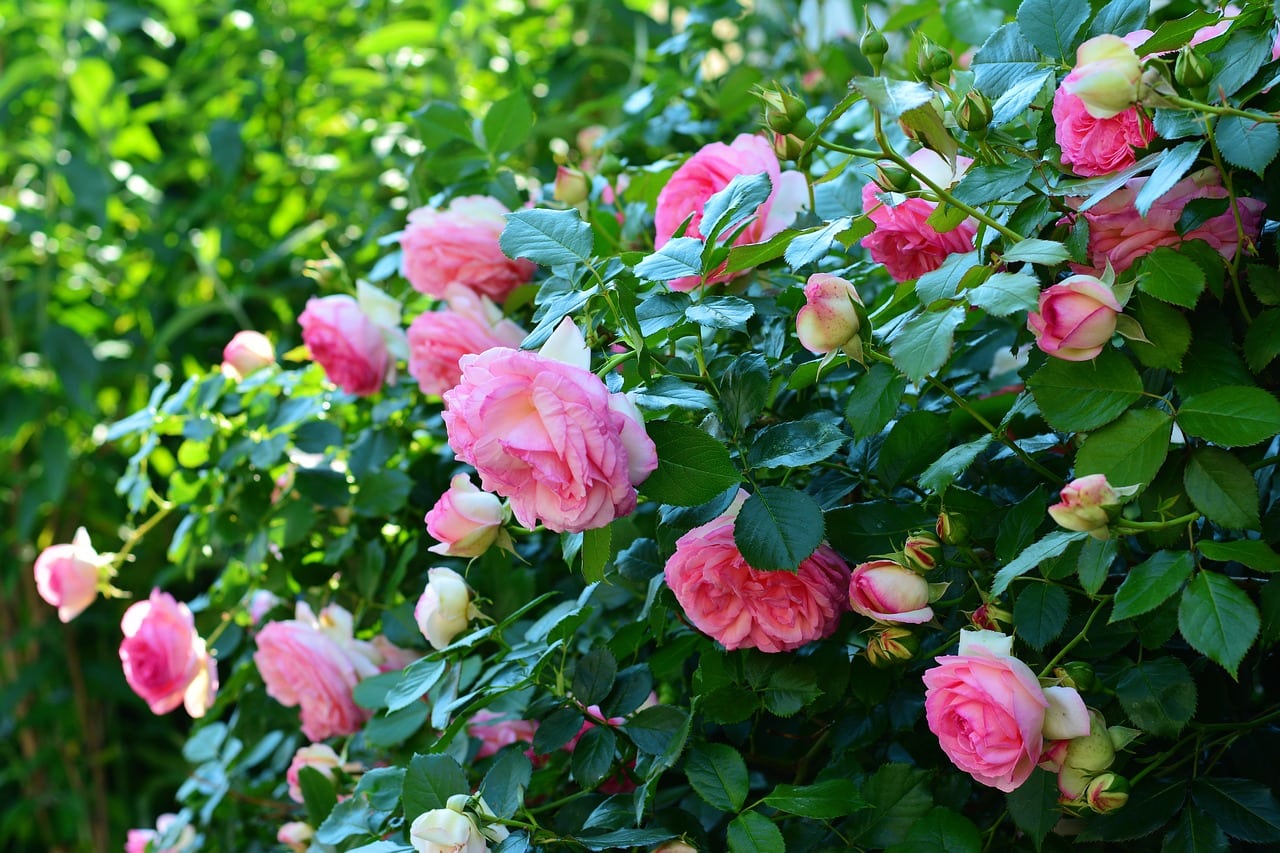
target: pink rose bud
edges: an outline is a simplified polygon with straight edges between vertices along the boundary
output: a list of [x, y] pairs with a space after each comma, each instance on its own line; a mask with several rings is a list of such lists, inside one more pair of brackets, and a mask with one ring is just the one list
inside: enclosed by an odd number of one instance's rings
[[322, 298], [310, 298], [298, 321], [302, 329], [302, 338], [314, 360], [321, 365], [329, 379], [347, 393], [360, 396], [371, 396], [381, 388], [392, 366], [390, 356], [381, 330], [361, 309], [355, 298], [347, 295], [335, 295]]
[[832, 353], [857, 340], [861, 324], [857, 308], [862, 302], [854, 286], [848, 281], [837, 276], [824, 273], [815, 273], [809, 277], [804, 288], [806, 303], [798, 312], [796, 318], [797, 334], [802, 345], [811, 352], [818, 354]]
[[903, 548], [903, 556], [908, 566], [917, 572], [927, 572], [933, 570], [936, 566], [941, 547], [939, 540], [933, 535], [928, 533], [918, 532], [908, 537]]
[[935, 527], [935, 531], [938, 538], [942, 543], [955, 546], [964, 544], [968, 540], [969, 532], [968, 522], [964, 517], [956, 513], [943, 511], [938, 517]]
[[305, 767], [309, 767], [319, 772], [328, 779], [333, 780], [336, 771], [342, 764], [340, 757], [332, 748], [324, 744], [312, 744], [297, 749], [286, 773], [290, 798], [299, 803], [303, 803], [304, 799], [299, 780], [300, 771]]
[[499, 200], [485, 196], [468, 196], [453, 199], [446, 209], [423, 207], [409, 213], [407, 226], [400, 236], [402, 252], [401, 273], [417, 291], [436, 298], [444, 298], [449, 285], [460, 285], [499, 303], [505, 300], [510, 292], [533, 277], [537, 266], [526, 260], [510, 259], [502, 252], [499, 242], [509, 210]]
[[1086, 789], [1084, 797], [1090, 809], [1098, 814], [1105, 814], [1113, 812], [1123, 807], [1128, 801], [1130, 787], [1128, 781], [1123, 777], [1111, 772], [1107, 772], [1100, 775], [1091, 780]]
[[1116, 329], [1116, 319], [1122, 308], [1110, 286], [1090, 275], [1075, 275], [1042, 291], [1039, 297], [1039, 310], [1028, 315], [1028, 328], [1035, 333], [1037, 346], [1047, 354], [1067, 361], [1082, 361], [1094, 359], [1109, 342]]
[[580, 170], [560, 165], [557, 169], [554, 185], [553, 196], [555, 200], [570, 206], [576, 206], [586, 201], [590, 195], [591, 183], [587, 175]]
[[517, 742], [532, 744], [538, 725], [537, 721], [518, 719], [508, 719], [503, 715], [483, 708], [472, 716], [466, 724], [466, 730], [468, 735], [479, 740], [482, 744], [474, 757], [478, 760], [494, 755], [504, 747]]
[[1046, 741], [1038, 766], [1057, 775], [1061, 771], [1070, 742], [1069, 740]]
[[892, 626], [876, 632], [869, 638], [866, 650], [867, 658], [872, 665], [881, 668], [911, 660], [919, 650], [919, 641], [909, 629], [899, 626]]
[[422, 313], [412, 321], [406, 334], [409, 348], [408, 370], [425, 394], [440, 395], [457, 385], [461, 377], [460, 358], [465, 355], [480, 353], [495, 347], [518, 348], [526, 335], [525, 330], [512, 321], [504, 318], [501, 310], [488, 298], [459, 285], [450, 285], [444, 289], [448, 307]]
[[37, 558], [34, 565], [34, 574], [38, 592], [41, 598], [57, 609], [60, 621], [67, 624], [96, 600], [100, 576], [103, 572], [105, 562], [92, 547], [87, 531], [82, 527], [77, 530], [71, 544], [57, 544], [45, 548]]
[[849, 584], [849, 599], [852, 610], [880, 622], [916, 624], [925, 622], [933, 618], [933, 610], [929, 607], [930, 589], [928, 582], [917, 573], [890, 560], [882, 559], [861, 564], [853, 569]]
[[296, 853], [304, 853], [309, 847], [314, 834], [314, 829], [307, 823], [300, 821], [291, 821], [281, 826], [277, 833], [277, 841]]
[[415, 620], [423, 635], [436, 651], [447, 647], [457, 635], [465, 630], [470, 620], [480, 615], [471, 602], [471, 593], [464, 579], [456, 572], [448, 568], [434, 567], [428, 571], [428, 583], [415, 608]]
[[447, 556], [478, 557], [501, 538], [505, 514], [500, 500], [496, 495], [478, 489], [467, 474], [458, 474], [451, 479], [450, 486], [424, 518], [428, 533], [440, 543], [429, 548], [431, 552]]
[[1107, 528], [1111, 520], [1111, 510], [1123, 503], [1124, 499], [1136, 492], [1136, 487], [1117, 488], [1110, 485], [1103, 474], [1094, 474], [1072, 480], [1060, 492], [1060, 503], [1050, 506], [1048, 511], [1053, 520], [1063, 528], [1074, 531], [1089, 532], [1098, 538], [1107, 538]]
[[186, 853], [193, 848], [196, 840], [196, 829], [188, 824], [183, 826], [173, 846], [160, 848], [159, 840], [168, 833], [175, 822], [179, 820], [177, 815], [170, 813], [164, 813], [157, 818], [155, 829], [129, 829], [124, 847], [125, 853]]
[[147, 702], [153, 714], [165, 714], [182, 704], [193, 719], [203, 716], [215, 697], [218, 684], [215, 664], [196, 631], [193, 616], [187, 605], [178, 602], [169, 594], [154, 588], [148, 600], [133, 603], [126, 611], [121, 625], [124, 636], [119, 652], [126, 680], [135, 693]]
[[1075, 688], [1063, 686], [1053, 686], [1044, 688], [1045, 697], [1049, 704], [1046, 710], [1043, 731], [1044, 737], [1048, 740], [1067, 740], [1088, 735], [1090, 731], [1090, 714], [1082, 698]]
[[237, 333], [224, 348], [221, 369], [224, 375], [233, 380], [239, 381], [259, 370], [275, 363], [275, 354], [273, 346], [267, 338], [259, 332], [246, 330]]
[[986, 602], [974, 611], [968, 614], [970, 623], [973, 627], [982, 630], [1003, 631], [1005, 626], [1012, 625], [1013, 620], [1010, 612], [999, 607], [993, 602]]
[[1111, 118], [1137, 103], [1142, 72], [1141, 61], [1132, 47], [1120, 36], [1104, 34], [1085, 41], [1078, 47], [1076, 67], [1063, 81], [1063, 89], [1081, 99], [1091, 116], [1100, 119]]

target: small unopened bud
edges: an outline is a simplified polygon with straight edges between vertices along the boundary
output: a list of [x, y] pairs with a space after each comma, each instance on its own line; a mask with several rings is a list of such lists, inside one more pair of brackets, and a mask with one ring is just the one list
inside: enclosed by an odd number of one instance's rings
[[964, 130], [975, 133], [986, 130], [993, 118], [993, 111], [989, 100], [980, 92], [972, 88], [966, 95], [956, 113], [957, 124]]
[[867, 59], [875, 73], [879, 73], [883, 59], [888, 50], [888, 43], [886, 38], [878, 29], [870, 28], [862, 35], [859, 45], [861, 53]]
[[969, 538], [969, 527], [965, 518], [959, 514], [944, 511], [940, 514], [936, 523], [935, 530], [940, 541], [945, 544], [954, 546], [963, 545]]
[[597, 169], [599, 174], [608, 178], [612, 178], [621, 173], [624, 167], [622, 163], [617, 156], [611, 153], [606, 153], [600, 160]]
[[1174, 74], [1176, 81], [1181, 85], [1191, 89], [1197, 89], [1207, 85], [1212, 76], [1213, 68], [1213, 62], [1209, 59], [1198, 54], [1191, 46], [1187, 45], [1180, 50], [1175, 63]]
[[926, 57], [928, 66], [932, 72], [940, 72], [950, 68], [955, 60], [949, 51], [936, 45], [931, 48]]
[[562, 166], [558, 166], [556, 174], [553, 193], [555, 200], [569, 206], [576, 206], [586, 201], [589, 196], [591, 186], [589, 177], [578, 169]]
[[940, 555], [941, 543], [933, 534], [922, 532], [917, 532], [910, 535], [903, 546], [903, 555], [908, 566], [913, 569], [920, 572], [928, 572], [935, 568]]
[[807, 116], [807, 107], [802, 99], [794, 93], [784, 88], [759, 89], [758, 94], [765, 103], [765, 124], [771, 130], [777, 133], [793, 135], [805, 140], [816, 128], [814, 124]]
[[1129, 783], [1125, 778], [1114, 773], [1108, 772], [1095, 777], [1087, 786], [1084, 797], [1090, 809], [1096, 813], [1105, 814], [1113, 812], [1121, 808], [1127, 803], [1129, 796]]
[[1012, 625], [1012, 613], [999, 607], [993, 602], [986, 602], [973, 612], [967, 614], [972, 625], [978, 629], [1004, 632], [1006, 625]]
[[875, 183], [887, 192], [908, 192], [918, 187], [914, 177], [905, 169], [893, 162], [883, 160], [876, 163]]
[[1053, 672], [1054, 676], [1060, 679], [1062, 686], [1072, 687], [1080, 691], [1089, 692], [1097, 686], [1097, 680], [1093, 667], [1086, 662], [1074, 661], [1055, 668]]
[[801, 154], [805, 141], [793, 134], [786, 134], [775, 132], [773, 136], [773, 146], [775, 154], [782, 160], [796, 160]]
[[892, 626], [876, 632], [868, 641], [866, 652], [869, 662], [879, 669], [910, 660], [919, 652], [919, 641], [909, 629], [899, 626]]

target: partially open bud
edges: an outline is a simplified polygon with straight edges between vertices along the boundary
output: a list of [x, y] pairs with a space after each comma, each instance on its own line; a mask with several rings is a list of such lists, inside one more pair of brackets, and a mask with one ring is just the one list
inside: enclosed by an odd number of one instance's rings
[[928, 572], [935, 568], [940, 554], [941, 544], [935, 536], [929, 533], [917, 532], [908, 537], [903, 548], [903, 556], [908, 566], [913, 569], [920, 572]]
[[879, 559], [861, 564], [854, 569], [850, 578], [850, 605], [852, 610], [880, 622], [890, 624], [917, 624], [929, 621], [934, 615], [930, 603], [933, 591], [927, 581], [917, 573], [890, 560]]
[[809, 277], [804, 288], [806, 303], [797, 313], [796, 322], [797, 334], [802, 345], [814, 354], [828, 354], [845, 347], [856, 339], [862, 325], [858, 310], [862, 302], [854, 286], [846, 279], [826, 273], [815, 273]]
[[956, 121], [961, 128], [969, 132], [974, 133], [985, 131], [993, 118], [993, 110], [990, 102], [982, 93], [975, 89], [971, 89], [966, 95], [956, 112]]
[[1058, 777], [1059, 790], [1064, 800], [1078, 802], [1083, 798], [1090, 781], [1111, 766], [1115, 758], [1115, 748], [1104, 719], [1097, 711], [1090, 711], [1090, 733], [1083, 737], [1077, 737], [1069, 741]]
[[1090, 532], [1095, 538], [1108, 539], [1108, 527], [1113, 515], [1124, 502], [1137, 491], [1137, 487], [1113, 487], [1101, 473], [1078, 478], [1067, 484], [1060, 492], [1061, 502], [1048, 508], [1048, 512], [1055, 522], [1065, 529], [1080, 532]]
[[943, 511], [939, 516], [935, 526], [935, 531], [940, 541], [945, 544], [955, 546], [962, 545], [968, 541], [969, 531], [968, 523], [964, 517], [956, 513]]
[[1076, 68], [1064, 79], [1062, 86], [1067, 92], [1080, 98], [1089, 114], [1098, 119], [1112, 118], [1137, 103], [1142, 72], [1141, 61], [1132, 47], [1120, 36], [1104, 34], [1089, 39], [1078, 47]]
[[1212, 77], [1213, 69], [1213, 61], [1201, 56], [1188, 44], [1180, 50], [1175, 63], [1174, 73], [1175, 79], [1179, 84], [1191, 89], [1196, 89], [1206, 86]]
[[815, 125], [807, 116], [807, 108], [803, 100], [792, 92], [775, 84], [774, 88], [760, 89], [756, 92], [765, 104], [764, 122], [768, 128], [778, 133], [795, 135], [802, 139], [806, 138], [815, 130]]
[[775, 132], [773, 136], [773, 145], [775, 154], [781, 160], [795, 160], [799, 158], [804, 146], [804, 140], [793, 134], [786, 134]]
[[564, 166], [558, 166], [553, 191], [554, 199], [569, 206], [576, 206], [586, 201], [589, 197], [591, 186], [590, 180], [587, 175], [580, 170]]
[[1090, 809], [1098, 814], [1105, 814], [1116, 811], [1126, 804], [1129, 797], [1129, 782], [1123, 777], [1111, 772], [1107, 772], [1096, 777], [1089, 783], [1084, 797]]
[[916, 655], [919, 649], [919, 641], [909, 629], [901, 626], [891, 626], [875, 632], [868, 640], [866, 654], [870, 663], [879, 669], [910, 660]]

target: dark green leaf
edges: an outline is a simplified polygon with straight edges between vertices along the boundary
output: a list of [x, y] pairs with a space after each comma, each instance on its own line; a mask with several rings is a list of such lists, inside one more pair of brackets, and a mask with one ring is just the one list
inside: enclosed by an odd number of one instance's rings
[[1156, 408], [1127, 410], [1118, 420], [1088, 435], [1077, 455], [1075, 477], [1104, 473], [1114, 486], [1148, 485], [1155, 477], [1168, 454], [1173, 422], [1168, 414]]
[[308, 821], [314, 826], [319, 826], [329, 814], [337, 802], [336, 788], [333, 781], [313, 766], [302, 766], [297, 774], [299, 787], [302, 793]]
[[511, 818], [523, 804], [525, 791], [531, 779], [532, 767], [530, 760], [520, 748], [503, 749], [485, 775], [480, 787], [480, 792], [483, 796], [487, 805], [499, 818]]
[[927, 375], [941, 368], [951, 356], [955, 330], [965, 318], [965, 307], [960, 304], [939, 312], [924, 312], [907, 321], [894, 335], [890, 345], [890, 354], [901, 371], [914, 381], [920, 381]]
[[821, 507], [807, 494], [786, 487], [766, 486], [761, 488], [747, 500], [738, 514], [734, 527], [735, 543], [749, 565], [757, 570], [780, 570], [797, 571], [801, 562], [810, 556], [822, 541], [824, 532]]
[[939, 267], [920, 276], [916, 282], [915, 289], [922, 305], [927, 306], [936, 301], [955, 299], [967, 274], [979, 267], [981, 262], [977, 251], [962, 253], [954, 253], [947, 256]]
[[585, 705], [595, 705], [600, 703], [608, 694], [612, 688], [617, 671], [617, 665], [612, 654], [603, 646], [595, 648], [579, 659], [574, 672], [572, 688], [575, 699]]
[[685, 312], [687, 319], [704, 327], [720, 329], [742, 329], [755, 312], [754, 306], [746, 300], [731, 296], [709, 296], [691, 305]]
[[1280, 842], [1280, 805], [1271, 791], [1265, 786], [1253, 780], [1209, 777], [1202, 777], [1193, 782], [1192, 795], [1195, 803], [1214, 818], [1228, 835], [1250, 843], [1269, 844]]
[[887, 484], [895, 486], [911, 475], [921, 471], [931, 462], [947, 451], [948, 422], [945, 416], [937, 412], [916, 411], [903, 416], [891, 429], [880, 449], [876, 464], [877, 471]]
[[395, 711], [391, 711], [384, 715], [375, 716], [365, 727], [364, 736], [371, 746], [383, 748], [399, 745], [419, 731], [426, 722], [431, 710], [426, 703], [415, 703]]
[[1061, 634], [1070, 612], [1068, 596], [1062, 588], [1048, 584], [1029, 584], [1020, 591], [1014, 603], [1013, 612], [1016, 634], [1036, 650], [1042, 649]]
[[999, 570], [992, 584], [991, 593], [996, 596], [1002, 595], [1014, 579], [1026, 573], [1044, 561], [1063, 553], [1071, 543], [1087, 537], [1088, 533], [1071, 531], [1055, 530], [1024, 550], [1013, 560]]
[[727, 744], [703, 743], [692, 746], [685, 760], [685, 773], [696, 793], [711, 806], [722, 811], [737, 812], [743, 807], [748, 791], [748, 772], [745, 762], [737, 751]]
[[500, 237], [500, 247], [507, 256], [513, 258], [526, 258], [535, 263], [546, 266], [586, 262], [593, 252], [594, 239], [591, 226], [582, 220], [576, 209], [557, 211], [542, 209], [531, 209], [505, 214], [507, 223]]
[[612, 729], [606, 726], [597, 725], [590, 728], [583, 734], [574, 747], [570, 763], [574, 781], [586, 789], [594, 788], [605, 778], [613, 764], [616, 748], [616, 737]]
[[779, 466], [798, 467], [821, 461], [829, 457], [849, 440], [839, 428], [827, 422], [814, 419], [807, 419], [774, 425], [766, 428], [756, 435], [748, 454], [748, 463], [753, 468], [767, 468]]
[[920, 487], [933, 492], [943, 492], [965, 470], [975, 461], [994, 439], [989, 435], [985, 435], [971, 441], [951, 448], [927, 468], [918, 479]]
[[1142, 27], [1145, 22], [1150, 6], [1148, 0], [1110, 0], [1098, 13], [1090, 26], [1089, 35], [1112, 34], [1123, 36]]
[[1115, 537], [1104, 540], [1091, 537], [1083, 543], [1077, 562], [1077, 571], [1082, 587], [1087, 594], [1094, 595], [1101, 589], [1117, 556], [1117, 545]]
[[933, 808], [933, 800], [929, 790], [930, 772], [903, 764], [892, 763], [881, 766], [864, 785], [863, 795], [872, 808], [859, 811], [850, 819], [851, 831], [848, 840], [857, 842], [860, 847], [885, 847], [905, 841], [912, 827]]
[[1234, 679], [1240, 663], [1258, 635], [1260, 624], [1259, 612], [1251, 600], [1230, 578], [1216, 573], [1202, 571], [1195, 576], [1184, 590], [1178, 613], [1179, 629], [1183, 637], [1192, 647], [1223, 667]]
[[940, 806], [935, 808], [912, 826], [904, 842], [887, 849], [886, 853], [979, 853], [982, 849], [982, 836], [977, 827], [967, 818], [949, 809]]
[[1246, 332], [1244, 343], [1244, 353], [1250, 369], [1255, 373], [1259, 373], [1280, 355], [1280, 309], [1271, 308], [1256, 316]]
[[653, 755], [661, 755], [666, 751], [681, 730], [689, 721], [688, 711], [673, 705], [655, 705], [641, 710], [621, 726], [622, 731], [627, 735], [641, 752]]
[[1187, 433], [1225, 447], [1250, 446], [1266, 440], [1280, 433], [1280, 400], [1258, 387], [1224, 386], [1188, 397], [1178, 409], [1177, 417], [1178, 425]]
[[767, 818], [754, 811], [749, 811], [738, 816], [728, 825], [727, 840], [729, 853], [786, 853], [786, 846], [783, 836], [776, 826]]
[[635, 392], [635, 402], [639, 408], [654, 411], [676, 408], [698, 411], [707, 411], [715, 406], [715, 400], [705, 391], [673, 376], [663, 376], [647, 386]]
[[1280, 555], [1264, 542], [1259, 540], [1214, 541], [1201, 540], [1196, 543], [1196, 547], [1204, 557], [1210, 560], [1221, 562], [1235, 561], [1257, 571], [1271, 573], [1280, 572]]
[[1023, 0], [1017, 11], [1017, 22], [1025, 38], [1050, 58], [1066, 60], [1073, 56], [1077, 38], [1092, 13], [1087, 0]]
[[1226, 98], [1232, 95], [1254, 77], [1260, 67], [1268, 61], [1274, 41], [1273, 33], [1258, 28], [1235, 27], [1230, 30], [1230, 38], [1222, 48], [1210, 55], [1215, 72], [1208, 85], [1208, 91], [1214, 93], [1215, 98]]
[[420, 700], [435, 684], [443, 675], [447, 667], [447, 662], [443, 660], [434, 660], [425, 658], [414, 662], [407, 667], [394, 687], [386, 693], [385, 704], [389, 711], [396, 711]]
[[1014, 273], [1000, 272], [991, 276], [984, 282], [966, 293], [970, 304], [994, 316], [1002, 317], [1033, 310], [1037, 308], [1040, 291], [1039, 280], [1033, 275], [1023, 272]]
[[[1025, 77], [1014, 82], [1010, 88], [1000, 93], [992, 105], [992, 118], [989, 126], [994, 128], [1019, 120], [1030, 120], [1035, 113], [1029, 109], [1041, 95], [1047, 84], [1052, 82], [1056, 74], [1052, 68], [1036, 68]], [[997, 196], [987, 200], [992, 201], [1000, 198]], [[951, 9], [953, 4], [948, 4], [947, 9]]]
[[869, 104], [887, 118], [896, 119], [909, 110], [922, 106], [930, 102], [934, 94], [930, 87], [921, 82], [892, 80], [884, 77], [856, 77], [848, 83], [850, 88], [862, 94]]
[[423, 755], [413, 755], [404, 782], [403, 798], [405, 814], [416, 816], [431, 810], [445, 807], [448, 798], [456, 794], [469, 794], [471, 789], [464, 772], [456, 760], [449, 756], [437, 754]]
[[763, 798], [764, 803], [785, 813], [816, 819], [827, 820], [845, 816], [868, 807], [853, 782], [846, 779], [831, 779], [805, 786], [778, 784], [770, 795]]
[[868, 373], [857, 380], [846, 408], [846, 419], [856, 437], [863, 438], [880, 432], [896, 413], [908, 380], [889, 366], [875, 363]]
[[581, 548], [583, 576], [587, 583], [593, 583], [603, 581], [605, 576], [605, 569], [612, 555], [611, 543], [612, 539], [612, 524], [606, 526], [583, 531]]
[[1192, 338], [1191, 328], [1184, 312], [1177, 307], [1144, 294], [1140, 294], [1128, 303], [1127, 310], [1138, 323], [1149, 342], [1130, 340], [1126, 343], [1144, 366], [1161, 368], [1177, 372], [1182, 372], [1184, 358], [1189, 348]]
[[[952, 191], [953, 196], [960, 201], [972, 206], [977, 206], [1004, 199], [1025, 184], [1032, 174], [1032, 164], [1028, 161], [1021, 161], [1012, 165], [1003, 165], [979, 166], [968, 170]], [[1041, 85], [1052, 72], [1047, 71], [1039, 75]], [[1039, 92], [1040, 85], [1036, 85], [1032, 97]]]
[[533, 745], [536, 752], [543, 755], [549, 754], [567, 744], [581, 730], [585, 717], [574, 708], [563, 708], [554, 712], [540, 723], [534, 735]]
[[1184, 486], [1193, 506], [1213, 522], [1231, 529], [1258, 529], [1260, 524], [1258, 488], [1247, 467], [1238, 459], [1221, 449], [1203, 446], [1193, 451], [1187, 465], [1184, 476]]
[[1117, 592], [1112, 613], [1109, 622], [1113, 623], [1142, 614], [1154, 609], [1172, 597], [1180, 590], [1195, 567], [1195, 560], [1190, 552], [1158, 551], [1147, 560], [1131, 568]]
[[1165, 657], [1137, 663], [1123, 670], [1116, 685], [1117, 696], [1129, 719], [1140, 729], [1158, 737], [1175, 737], [1193, 717], [1197, 706], [1197, 692], [1196, 685], [1185, 665], [1175, 658]]
[[770, 400], [770, 374], [767, 362], [761, 354], [756, 352], [746, 352], [734, 359], [725, 370], [720, 381], [721, 407], [727, 426], [735, 432], [744, 430]]
[[1227, 837], [1214, 819], [1199, 809], [1189, 808], [1183, 811], [1176, 825], [1164, 838], [1162, 853], [1224, 853], [1230, 848]]
[[1054, 428], [1065, 431], [1088, 431], [1103, 426], [1119, 417], [1126, 409], [1140, 398], [1143, 390], [1140, 376], [1129, 361], [1117, 351], [1105, 348], [1094, 360], [1087, 362], [1071, 362], [1050, 358], [1029, 380], [1028, 385], [1044, 417]]
[[998, 98], [1018, 84], [1043, 69], [1044, 59], [1039, 51], [1025, 39], [1017, 23], [1009, 23], [996, 30], [981, 46], [973, 58], [971, 68], [975, 72], [977, 88], [990, 98]]
[[741, 477], [731, 460], [725, 445], [697, 427], [670, 421], [654, 421], [646, 425], [647, 431], [656, 446], [659, 460], [658, 466], [640, 486], [640, 491], [654, 501], [680, 506], [696, 506], [712, 499], [740, 481]]
[[523, 93], [516, 92], [492, 104], [482, 121], [482, 130], [486, 146], [490, 153], [499, 154], [514, 150], [525, 143], [528, 139], [534, 122], [534, 115], [528, 100]]
[[755, 214], [760, 205], [769, 198], [773, 188], [768, 173], [749, 175], [735, 175], [725, 188], [711, 196], [704, 205], [700, 230], [704, 239], [708, 241], [716, 240], [732, 231], [736, 226]]
[[1005, 796], [1009, 812], [1016, 826], [1030, 836], [1038, 850], [1060, 817], [1060, 812], [1057, 806], [1058, 790], [1056, 776], [1037, 767], [1020, 787]]
[[1165, 302], [1189, 308], [1194, 307], [1205, 287], [1205, 273], [1194, 261], [1170, 247], [1160, 247], [1138, 262], [1138, 285], [1141, 290]]

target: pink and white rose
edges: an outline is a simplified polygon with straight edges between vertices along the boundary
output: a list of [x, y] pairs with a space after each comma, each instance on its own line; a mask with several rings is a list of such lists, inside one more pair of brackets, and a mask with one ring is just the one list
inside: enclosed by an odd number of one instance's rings
[[526, 333], [520, 326], [504, 318], [500, 309], [487, 298], [459, 285], [451, 285], [445, 289], [448, 307], [422, 313], [411, 322], [407, 334], [409, 349], [408, 371], [425, 394], [439, 395], [455, 386], [461, 378], [460, 358], [465, 355], [480, 353], [494, 347], [518, 348]]
[[276, 362], [274, 348], [268, 338], [260, 332], [249, 330], [237, 332], [224, 348], [221, 369], [222, 373], [234, 381], [239, 381], [259, 370], [274, 364]]
[[929, 621], [934, 615], [930, 605], [930, 585], [921, 575], [891, 560], [881, 559], [860, 564], [852, 570], [849, 582], [849, 601], [852, 610], [879, 622], [889, 623], [917, 624]]
[[409, 213], [407, 226], [399, 238], [402, 250], [401, 273], [417, 291], [438, 298], [445, 298], [449, 285], [459, 285], [497, 302], [503, 302], [511, 291], [533, 277], [537, 266], [526, 260], [508, 258], [500, 248], [499, 239], [506, 223], [504, 215], [510, 212], [499, 200], [485, 196], [466, 196], [453, 199], [446, 208], [421, 207]]
[[164, 715], [183, 703], [190, 717], [198, 718], [204, 715], [216, 696], [218, 685], [216, 666], [196, 630], [193, 616], [187, 605], [178, 602], [168, 593], [153, 589], [148, 599], [134, 603], [125, 612], [121, 625], [124, 636], [119, 652], [126, 680], [133, 691], [146, 702], [153, 713]]
[[858, 339], [861, 321], [856, 307], [863, 303], [853, 284], [841, 277], [824, 273], [814, 273], [807, 280], [804, 289], [806, 304], [800, 308], [796, 316], [797, 335], [802, 346], [816, 354], [827, 354], [837, 351]]
[[484, 489], [508, 498], [515, 517], [528, 528], [540, 522], [554, 532], [578, 532], [604, 526], [636, 508], [636, 488], [657, 465], [656, 449], [644, 429], [643, 419], [627, 395], [609, 392], [602, 381], [589, 370], [589, 354], [578, 330], [567, 317], [539, 353], [500, 348], [462, 358], [463, 375], [460, 384], [444, 395], [444, 419], [450, 443], [459, 459], [477, 468]]
[[451, 479], [450, 486], [424, 518], [428, 533], [440, 543], [429, 548], [431, 552], [447, 556], [468, 557], [480, 556], [503, 537], [504, 510], [500, 499], [492, 494], [478, 489], [467, 474], [458, 474]]
[[360, 396], [370, 396], [380, 389], [392, 368], [390, 355], [380, 327], [362, 311], [356, 299], [346, 294], [310, 299], [298, 320], [302, 330], [302, 338], [314, 360], [321, 365], [330, 381], [348, 393]]
[[763, 571], [751, 568], [734, 542], [734, 521], [747, 495], [744, 491], [725, 514], [681, 536], [665, 568], [665, 578], [692, 625], [729, 649], [754, 648], [770, 653], [789, 651], [832, 634], [848, 606], [849, 568], [830, 546], [823, 544], [793, 572], [785, 571]]
[[1094, 276], [1078, 273], [1040, 292], [1038, 311], [1028, 314], [1028, 327], [1035, 334], [1037, 346], [1047, 354], [1066, 361], [1086, 361], [1097, 357], [1112, 339], [1122, 307], [1110, 286]]
[[[772, 185], [772, 193], [756, 210], [753, 218], [732, 241], [735, 246], [762, 242], [779, 233], [792, 223], [807, 200], [807, 184], [803, 174], [794, 171], [782, 172], [778, 159], [769, 141], [759, 135], [741, 134], [729, 144], [717, 142], [706, 145], [681, 165], [673, 174], [658, 196], [655, 215], [655, 245], [659, 250], [670, 241], [683, 223], [689, 221], [683, 236], [706, 239], [701, 230], [703, 210], [707, 201], [726, 187], [736, 177], [767, 173]], [[672, 289], [683, 291], [691, 290], [703, 283], [698, 276], [687, 276], [667, 282]], [[744, 274], [746, 270], [735, 273], [717, 271], [706, 279], [705, 284], [723, 283]]]
[[82, 526], [76, 532], [71, 543], [53, 545], [44, 549], [36, 559], [33, 570], [38, 593], [43, 600], [57, 609], [59, 620], [64, 623], [70, 622], [96, 600], [100, 576], [107, 563], [93, 548], [87, 531]]
[[1085, 177], [1108, 174], [1129, 167], [1136, 162], [1135, 149], [1145, 148], [1156, 137], [1152, 121], [1135, 108], [1126, 109], [1109, 118], [1097, 118], [1090, 114], [1080, 98], [1059, 86], [1054, 95], [1052, 113], [1055, 123], [1055, 138], [1062, 151], [1062, 162], [1076, 174]]
[[1065, 529], [1081, 532], [1089, 532], [1097, 538], [1107, 539], [1107, 532], [1114, 510], [1124, 503], [1127, 498], [1136, 492], [1137, 486], [1117, 487], [1111, 485], [1104, 474], [1094, 474], [1074, 479], [1060, 490], [1060, 502], [1049, 507], [1048, 512], [1055, 522]]

